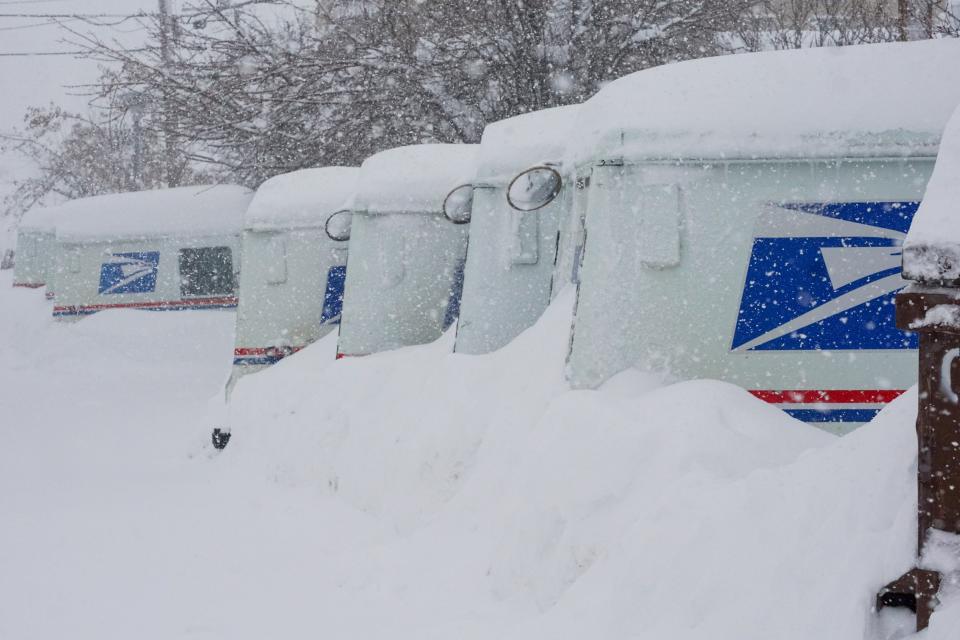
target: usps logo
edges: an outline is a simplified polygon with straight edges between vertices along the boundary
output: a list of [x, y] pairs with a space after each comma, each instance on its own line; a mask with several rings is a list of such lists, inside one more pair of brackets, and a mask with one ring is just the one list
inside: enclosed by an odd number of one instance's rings
[[160, 256], [160, 252], [137, 252], [133, 253], [119, 253], [113, 254], [101, 266], [99, 286], [99, 293], [105, 295], [127, 293], [146, 293], [155, 291]]
[[443, 330], [448, 329], [459, 318], [461, 300], [463, 291], [465, 276], [465, 258], [459, 260], [454, 270], [451, 286], [444, 317]]
[[321, 317], [321, 324], [339, 324], [341, 317], [346, 275], [346, 266], [339, 265], [330, 268], [328, 272], [326, 288], [324, 296], [324, 302]]
[[758, 220], [732, 344], [734, 351], [912, 349], [917, 347], [917, 336], [896, 329], [894, 318], [894, 295], [907, 283], [900, 277], [901, 245], [920, 202], [787, 203], [768, 206]]

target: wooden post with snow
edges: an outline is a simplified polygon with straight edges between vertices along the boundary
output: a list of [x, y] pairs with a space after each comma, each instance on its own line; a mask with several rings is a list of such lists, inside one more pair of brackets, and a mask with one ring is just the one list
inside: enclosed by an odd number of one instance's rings
[[896, 321], [899, 328], [919, 335], [918, 406], [916, 427], [918, 443], [918, 493], [917, 566], [899, 579], [885, 586], [877, 596], [877, 609], [890, 606], [908, 607], [916, 613], [916, 629], [925, 629], [938, 602], [937, 596], [943, 581], [956, 582], [960, 568], [960, 214], [960, 201], [936, 191], [936, 186], [949, 172], [950, 151], [945, 147], [950, 135], [945, 134], [937, 166], [923, 203], [914, 220], [903, 249], [903, 277], [912, 283], [896, 296]]
[[908, 607], [916, 613], [916, 627], [918, 631], [926, 628], [935, 605], [942, 578], [943, 551], [949, 552], [949, 539], [960, 534], [960, 368], [960, 288], [950, 290], [925, 284], [914, 284], [896, 296], [896, 319], [898, 328], [917, 332], [919, 336], [918, 412], [916, 426], [918, 445], [917, 567], [883, 588], [877, 596], [877, 609], [887, 606]]

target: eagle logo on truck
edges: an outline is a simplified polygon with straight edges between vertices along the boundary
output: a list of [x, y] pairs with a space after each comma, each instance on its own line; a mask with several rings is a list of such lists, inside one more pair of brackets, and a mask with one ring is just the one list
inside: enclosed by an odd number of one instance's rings
[[346, 265], [338, 265], [330, 268], [328, 273], [323, 305], [321, 315], [321, 324], [339, 324], [342, 310], [346, 275]]
[[894, 294], [907, 284], [900, 276], [901, 245], [920, 202], [785, 203], [770, 205], [758, 219], [731, 348], [738, 351], [913, 349], [917, 346], [916, 336], [897, 329], [894, 320]]
[[103, 295], [129, 293], [147, 293], [155, 291], [160, 256], [160, 252], [136, 252], [134, 253], [119, 253], [111, 254], [107, 261], [103, 262], [101, 266], [98, 292]]

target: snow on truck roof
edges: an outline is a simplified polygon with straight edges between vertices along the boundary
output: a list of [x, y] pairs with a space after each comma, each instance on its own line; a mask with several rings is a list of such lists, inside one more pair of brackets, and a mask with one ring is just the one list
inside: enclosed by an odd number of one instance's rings
[[916, 280], [960, 280], [960, 108], [958, 108], [949, 122], [943, 134], [935, 167], [918, 210], [913, 219], [903, 247], [903, 274], [905, 278]]
[[345, 208], [347, 200], [353, 197], [360, 169], [353, 167], [324, 167], [299, 170], [270, 178], [259, 186], [244, 216], [244, 228], [254, 230], [285, 229], [311, 227], [322, 227], [330, 214]]
[[641, 71], [613, 81], [582, 105], [568, 159], [579, 164], [607, 159], [722, 159], [910, 156], [935, 156], [941, 130], [960, 99], [960, 39], [795, 50], [722, 56], [672, 64]]
[[391, 213], [432, 213], [441, 214], [444, 200], [452, 189], [462, 184], [471, 182], [475, 175], [478, 144], [424, 144], [394, 148], [369, 157], [362, 163], [355, 201], [355, 211], [362, 213], [380, 214]]
[[205, 185], [96, 196], [71, 201], [57, 207], [60, 222], [57, 227], [57, 239], [68, 241], [98, 241], [147, 238], [158, 236], [198, 236], [236, 234], [241, 229], [242, 216], [253, 194], [249, 189], [234, 185]]
[[18, 225], [18, 230], [22, 232], [53, 233], [56, 229], [61, 207], [56, 206], [54, 207], [35, 207], [29, 210], [21, 219]]
[[481, 141], [476, 176], [481, 179], [512, 179], [516, 173], [531, 166], [548, 162], [559, 163], [563, 161], [579, 105], [571, 105], [527, 113], [488, 124], [484, 130]]

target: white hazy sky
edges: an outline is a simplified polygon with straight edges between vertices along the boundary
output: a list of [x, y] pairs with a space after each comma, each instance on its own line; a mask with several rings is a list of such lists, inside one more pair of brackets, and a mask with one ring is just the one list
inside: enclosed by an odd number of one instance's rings
[[[56, 103], [74, 111], [84, 110], [87, 100], [76, 86], [94, 81], [98, 75], [98, 62], [71, 56], [14, 56], [0, 55], [0, 132], [8, 133], [21, 126], [24, 112], [29, 106]], [[74, 37], [52, 19], [37, 17], [20, 17], [13, 14], [129, 14], [156, 9], [157, 0], [0, 0], [0, 54], [69, 51], [79, 49], [67, 40]], [[63, 20], [64, 24], [83, 33], [93, 32], [103, 39], [114, 39], [126, 46], [135, 46], [143, 40], [145, 32], [137, 20], [128, 20], [116, 26], [96, 26], [76, 20]], [[10, 191], [10, 180], [26, 175], [31, 169], [15, 154], [0, 152], [0, 200]], [[97, 22], [110, 23], [118, 19], [102, 18]], [[5, 225], [0, 222], [0, 237]]]
[[[39, 56], [13, 57], [0, 55], [0, 126], [5, 130], [18, 124], [26, 107], [53, 101], [75, 109], [84, 106], [85, 98], [73, 95], [77, 89], [70, 90], [68, 86], [93, 81], [97, 75], [97, 62], [69, 56]], [[79, 48], [66, 41], [74, 37], [53, 20], [42, 18], [13, 17], [13, 14], [130, 14], [156, 8], [156, 0], [0, 0], [0, 54], [15, 53], [71, 51]], [[64, 20], [64, 25], [83, 33], [94, 33], [103, 38], [115, 38], [125, 45], [134, 46], [144, 38], [143, 27], [134, 19], [113, 27], [99, 27], [75, 20]], [[102, 22], [112, 22], [116, 19], [103, 18]]]

